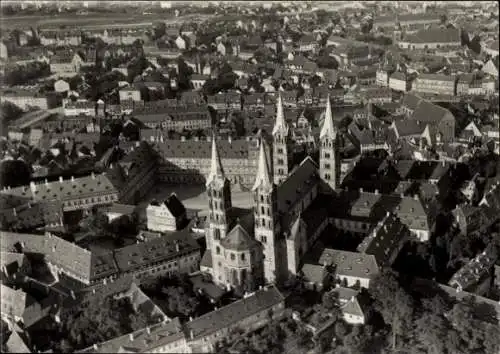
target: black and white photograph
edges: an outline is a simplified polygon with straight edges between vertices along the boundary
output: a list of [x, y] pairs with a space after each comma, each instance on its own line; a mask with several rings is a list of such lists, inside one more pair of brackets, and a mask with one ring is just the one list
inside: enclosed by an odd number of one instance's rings
[[229, 354], [500, 354], [500, 149], [499, 106], [499, 2], [493, 1], [224, 1], [1, 0], [0, 11], [0, 353], [206, 353]]

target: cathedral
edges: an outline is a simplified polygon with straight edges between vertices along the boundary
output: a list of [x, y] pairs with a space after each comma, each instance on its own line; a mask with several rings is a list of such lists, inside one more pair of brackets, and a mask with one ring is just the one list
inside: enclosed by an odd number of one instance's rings
[[201, 262], [201, 271], [210, 273], [214, 283], [227, 287], [240, 288], [250, 291], [263, 284], [284, 282], [292, 275], [299, 272], [302, 258], [312, 244], [311, 233], [307, 229], [308, 218], [314, 219], [314, 213], [308, 212], [308, 208], [319, 198], [330, 190], [337, 188], [340, 182], [340, 160], [336, 129], [334, 125], [331, 106], [328, 97], [324, 120], [320, 134], [320, 167], [309, 156], [294, 166], [291, 130], [285, 119], [281, 95], [277, 101], [277, 109], [275, 123], [272, 133], [273, 141], [272, 148], [268, 147], [264, 139], [260, 139], [257, 173], [251, 192], [253, 196], [253, 209], [236, 208], [232, 204], [230, 183], [225, 175], [218, 149], [216, 139], [212, 139], [211, 166], [206, 182], [209, 210], [206, 232], [207, 249]]

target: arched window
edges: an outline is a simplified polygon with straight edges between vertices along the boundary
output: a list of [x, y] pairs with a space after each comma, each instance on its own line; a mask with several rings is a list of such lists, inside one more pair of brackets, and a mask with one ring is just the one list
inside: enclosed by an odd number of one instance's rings
[[221, 239], [220, 230], [218, 229], [214, 229], [214, 238], [215, 240], [219, 240]]
[[235, 259], [235, 254], [233, 253], [230, 254], [230, 258], [233, 262]]
[[218, 245], [216, 248], [216, 254], [218, 254], [219, 256], [220, 252], [220, 248]]

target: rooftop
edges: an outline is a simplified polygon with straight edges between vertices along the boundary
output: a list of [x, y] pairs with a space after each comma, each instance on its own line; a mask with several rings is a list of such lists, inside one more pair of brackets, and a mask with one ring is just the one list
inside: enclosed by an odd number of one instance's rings
[[185, 325], [187, 333], [190, 333], [194, 339], [206, 336], [210, 334], [235, 324], [251, 316], [284, 302], [284, 297], [274, 285], [259, 290], [247, 297], [204, 315], [194, 319]]

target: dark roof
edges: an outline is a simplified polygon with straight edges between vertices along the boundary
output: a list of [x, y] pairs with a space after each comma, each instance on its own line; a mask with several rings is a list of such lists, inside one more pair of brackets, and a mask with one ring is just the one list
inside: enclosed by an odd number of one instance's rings
[[257, 244], [257, 241], [247, 233], [245, 229], [238, 223], [228, 234], [221, 242], [221, 245], [226, 249], [239, 251], [248, 250], [252, 248], [253, 246]]
[[168, 208], [173, 217], [177, 218], [180, 217], [186, 213], [186, 210], [183, 204], [179, 199], [175, 193], [172, 193], [167, 199], [165, 202], [166, 207]]
[[375, 256], [378, 265], [383, 266], [390, 266], [389, 262], [394, 253], [398, 251], [409, 235], [409, 229], [394, 215], [388, 212], [387, 216], [376, 225], [357, 247], [357, 251]]
[[[158, 148], [166, 158], [184, 158], [207, 159], [211, 159], [211, 142], [207, 141], [195, 141], [191, 140], [187, 141], [173, 140], [169, 140], [157, 144]], [[222, 159], [248, 159], [249, 153], [249, 143], [245, 140], [233, 140], [230, 142], [226, 140], [218, 140], [217, 143], [219, 153]]]
[[460, 29], [456, 28], [430, 28], [419, 31], [416, 33], [408, 36], [408, 38], [404, 40], [405, 42], [416, 43], [456, 43], [461, 44]]
[[174, 318], [174, 319], [156, 324], [110, 340], [79, 351], [81, 353], [116, 353], [125, 352], [130, 353], [149, 352], [154, 349], [181, 340], [185, 336], [178, 318]]
[[355, 252], [344, 251], [325, 248], [322, 253], [318, 261], [319, 264], [324, 265], [331, 265], [335, 267], [335, 272], [340, 275], [358, 277], [367, 278], [371, 278], [379, 273], [379, 266], [377, 263], [376, 258], [372, 255]]
[[283, 213], [288, 213], [294, 204], [310, 191], [316, 184], [319, 179], [317, 171], [317, 166], [311, 158], [307, 157], [295, 170], [293, 170], [286, 180], [277, 188], [278, 204], [278, 210]]
[[185, 327], [188, 333], [192, 333], [193, 339], [204, 337], [220, 330], [236, 324], [256, 314], [271, 308], [281, 303], [284, 303], [284, 297], [273, 284], [270, 286], [257, 291], [250, 296], [232, 303], [219, 309], [206, 314], [186, 323]]
[[450, 111], [440, 106], [428, 101], [422, 100], [418, 105], [418, 106], [411, 117], [411, 119], [423, 122], [434, 123], [439, 123], [443, 119], [445, 115], [449, 114], [451, 115]]
[[128, 246], [113, 251], [118, 269], [123, 272], [132, 271], [157, 262], [163, 262], [169, 259], [175, 259], [181, 254], [199, 251], [199, 246], [186, 228], [183, 230], [165, 234], [160, 237], [152, 239], [148, 241]]

